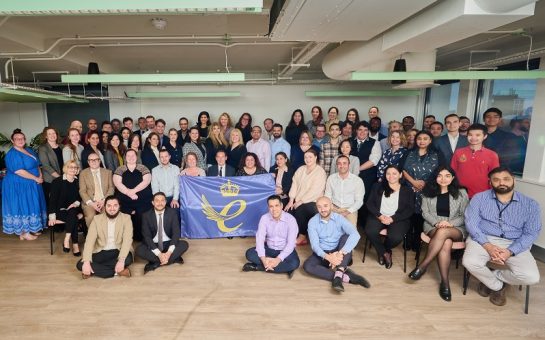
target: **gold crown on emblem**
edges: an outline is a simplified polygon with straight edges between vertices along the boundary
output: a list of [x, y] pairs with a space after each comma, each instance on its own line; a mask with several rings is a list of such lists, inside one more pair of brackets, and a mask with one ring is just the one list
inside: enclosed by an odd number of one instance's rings
[[222, 196], [227, 197], [237, 196], [239, 194], [240, 188], [238, 185], [234, 184], [229, 180], [227, 182], [220, 186], [220, 192]]

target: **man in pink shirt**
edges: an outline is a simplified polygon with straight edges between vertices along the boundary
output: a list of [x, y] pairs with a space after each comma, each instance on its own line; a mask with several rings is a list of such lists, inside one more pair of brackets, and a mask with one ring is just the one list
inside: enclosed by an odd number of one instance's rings
[[295, 250], [295, 244], [299, 230], [295, 218], [290, 214], [283, 211], [283, 205], [280, 196], [276, 195], [272, 195], [267, 200], [269, 212], [261, 217], [256, 235], [256, 246], [247, 250], [246, 257], [249, 262], [244, 265], [242, 270], [246, 272], [251, 271], [268, 271], [276, 273], [287, 273], [289, 278], [293, 277], [293, 272], [299, 267], [300, 261], [297, 253]]
[[495, 152], [483, 146], [483, 142], [487, 136], [487, 130], [485, 126], [481, 124], [472, 124], [468, 130], [468, 139], [469, 145], [455, 151], [451, 160], [451, 168], [454, 170], [461, 185], [467, 188], [469, 198], [471, 198], [477, 193], [490, 189], [490, 184], [488, 178], [488, 173], [493, 169], [499, 166], [499, 157]]

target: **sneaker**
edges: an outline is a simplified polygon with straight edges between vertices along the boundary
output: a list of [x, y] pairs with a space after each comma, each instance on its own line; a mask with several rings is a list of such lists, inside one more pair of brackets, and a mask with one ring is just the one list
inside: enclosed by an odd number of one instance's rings
[[483, 283], [479, 283], [477, 291], [479, 295], [483, 297], [487, 297], [489, 296], [491, 292], [490, 288], [489, 288], [485, 285]]
[[498, 291], [491, 291], [489, 299], [491, 303], [497, 306], [504, 306], [506, 303], [506, 290], [508, 285], [504, 283], [502, 288]]
[[340, 292], [344, 292], [344, 288], [343, 284], [342, 279], [341, 277], [335, 277], [332, 282], [332, 287], [335, 291]]
[[354, 272], [349, 268], [347, 268], [345, 272], [345, 273], [349, 278], [349, 283], [357, 285], [360, 285], [366, 288], [370, 288], [370, 284], [363, 276], [359, 275]]

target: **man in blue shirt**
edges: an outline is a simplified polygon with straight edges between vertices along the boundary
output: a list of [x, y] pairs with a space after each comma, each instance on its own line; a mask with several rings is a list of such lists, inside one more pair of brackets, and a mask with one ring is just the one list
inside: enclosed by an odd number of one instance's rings
[[[275, 165], [276, 160], [275, 157], [278, 152], [283, 151], [289, 157], [291, 153], [291, 147], [289, 143], [282, 137], [283, 126], [277, 123], [273, 125], [272, 132], [272, 139], [269, 141], [271, 146], [271, 166]], [[268, 171], [270, 169], [265, 169]]]
[[[514, 190], [514, 176], [508, 168], [498, 167], [489, 172], [489, 179], [492, 189], [476, 194], [472, 199], [465, 213], [465, 223], [469, 235], [463, 259], [463, 264], [471, 274], [480, 281], [478, 292], [482, 297], [488, 297], [493, 304], [501, 306], [506, 304], [505, 291], [508, 285], [529, 285], [536, 284], [539, 280], [539, 272], [535, 260], [530, 252], [530, 248], [539, 235], [541, 228], [540, 207], [536, 201]], [[505, 269], [490, 270], [487, 266], [488, 261], [505, 266]]]
[[341, 215], [332, 212], [332, 204], [330, 199], [326, 197], [320, 197], [316, 202], [318, 213], [309, 221], [308, 230], [308, 234], [313, 254], [304, 262], [304, 270], [309, 274], [325, 280], [331, 281], [333, 289], [338, 292], [344, 292], [343, 283], [359, 284], [366, 288], [370, 287], [369, 282], [363, 277], [353, 272], [348, 266], [352, 258], [352, 251], [359, 241], [360, 235], [350, 222]]

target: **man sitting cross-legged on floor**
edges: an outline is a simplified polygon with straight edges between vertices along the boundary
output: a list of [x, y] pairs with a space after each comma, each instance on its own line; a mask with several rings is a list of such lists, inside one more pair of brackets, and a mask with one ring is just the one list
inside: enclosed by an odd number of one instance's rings
[[272, 195], [267, 200], [269, 212], [261, 217], [256, 235], [256, 246], [247, 250], [246, 257], [249, 262], [243, 266], [243, 271], [268, 271], [276, 273], [287, 273], [290, 279], [294, 271], [299, 267], [300, 261], [297, 253], [295, 250], [295, 244], [298, 233], [298, 226], [294, 217], [290, 214], [283, 211], [283, 206], [281, 197], [277, 195]]
[[344, 291], [343, 283], [359, 284], [366, 288], [370, 288], [370, 283], [363, 277], [353, 272], [348, 266], [352, 257], [352, 251], [357, 244], [360, 236], [356, 229], [348, 220], [341, 215], [332, 212], [332, 204], [330, 199], [326, 197], [320, 197], [316, 202], [318, 213], [309, 221], [308, 232], [313, 253], [304, 263], [304, 270], [309, 274], [332, 282], [332, 288], [336, 291], [340, 292]]
[[152, 204], [154, 208], [144, 213], [142, 217], [142, 226], [143, 242], [136, 248], [136, 255], [148, 261], [144, 268], [144, 274], [154, 270], [161, 266], [176, 263], [183, 263], [182, 254], [188, 250], [188, 244], [185, 240], [180, 240], [180, 223], [177, 211], [167, 206], [167, 200], [166, 195], [162, 192], [156, 192], [153, 197]]

